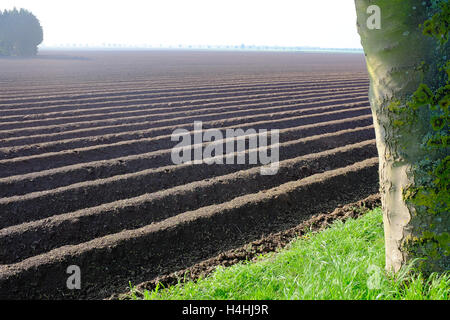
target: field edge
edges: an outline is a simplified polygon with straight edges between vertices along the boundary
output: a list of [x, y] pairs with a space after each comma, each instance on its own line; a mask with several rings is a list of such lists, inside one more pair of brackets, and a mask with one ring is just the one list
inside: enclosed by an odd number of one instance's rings
[[[266, 236], [237, 248], [226, 251], [212, 258], [200, 262], [190, 267], [158, 277], [154, 279], [135, 285], [131, 283], [134, 296], [142, 298], [145, 291], [153, 291], [157, 286], [165, 288], [178, 284], [196, 280], [209, 275], [219, 266], [227, 267], [243, 261], [255, 261], [259, 256], [275, 252], [289, 245], [292, 241], [308, 232], [319, 232], [325, 229], [337, 220], [344, 221], [350, 218], [357, 218], [374, 209], [381, 206], [381, 199], [379, 194], [373, 194], [359, 201], [351, 203], [338, 207], [331, 212], [320, 213], [292, 228]], [[131, 289], [128, 292], [116, 293], [104, 300], [126, 300], [131, 299]]]

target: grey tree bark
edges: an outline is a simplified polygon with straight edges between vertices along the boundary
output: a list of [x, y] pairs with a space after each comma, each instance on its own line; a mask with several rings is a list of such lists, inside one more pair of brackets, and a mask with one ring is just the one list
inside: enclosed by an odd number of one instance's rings
[[[449, 227], [448, 208], [449, 197], [445, 204], [445, 198], [448, 193], [448, 169], [444, 174], [447, 180], [445, 189], [436, 189], [429, 170], [443, 164], [449, 153], [448, 145], [438, 148], [427, 147], [424, 141], [437, 133], [431, 124], [435, 113], [440, 114], [432, 108], [436, 96], [433, 92], [446, 86], [447, 80], [440, 68], [443, 61], [450, 56], [447, 44], [443, 45], [431, 37], [424, 35], [421, 25], [428, 19], [437, 1], [409, 0], [355, 0], [358, 30], [364, 50], [371, 83], [370, 88], [370, 97], [379, 154], [380, 189], [383, 208], [386, 251], [386, 269], [396, 272], [406, 263], [416, 258], [420, 259], [419, 266], [424, 272], [449, 270], [448, 227]], [[414, 103], [423, 98], [424, 103]], [[446, 122], [444, 132], [448, 127]]]

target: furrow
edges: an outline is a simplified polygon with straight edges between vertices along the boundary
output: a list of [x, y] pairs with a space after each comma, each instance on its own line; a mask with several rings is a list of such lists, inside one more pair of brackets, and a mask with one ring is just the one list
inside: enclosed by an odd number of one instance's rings
[[[259, 167], [222, 175], [200, 171], [197, 179], [209, 179], [192, 182], [189, 178], [193, 174], [190, 170], [184, 175], [176, 168], [166, 176], [160, 176], [161, 180], [176, 177], [180, 185], [153, 193], [155, 190], [145, 188], [145, 184], [153, 179], [142, 175], [138, 186], [127, 179], [123, 179], [115, 181], [127, 185], [127, 190], [137, 186], [140, 194], [147, 193], [139, 197], [109, 203], [96, 207], [82, 199], [76, 199], [85, 203], [85, 209], [53, 217], [0, 230], [0, 264], [10, 264], [64, 245], [81, 243], [99, 237], [126, 229], [136, 229], [181, 213], [188, 210], [194, 210], [206, 206], [229, 201], [236, 197], [272, 188], [284, 183], [294, 180], [302, 179], [310, 175], [347, 166], [373, 157], [377, 155], [375, 140], [370, 140], [322, 152], [294, 158], [280, 162], [278, 172], [276, 176], [261, 175]], [[108, 192], [99, 193], [95, 190], [86, 190], [84, 194], [91, 193], [105, 201], [112, 201], [114, 198], [103, 198], [108, 193], [124, 192], [122, 186], [108, 186]], [[133, 193], [127, 193], [126, 197], [132, 197]], [[62, 194], [54, 195], [59, 198]], [[195, 168], [197, 175], [199, 170]]]
[[[301, 106], [322, 101], [331, 101], [330, 97], [336, 98], [337, 97], [341, 98], [358, 96], [359, 92], [355, 93], [350, 93], [342, 94], [330, 93], [326, 95], [314, 95], [310, 98], [300, 95], [301, 99], [296, 97], [280, 100], [278, 97], [272, 98], [240, 100], [237, 105], [235, 102], [217, 103], [210, 103], [197, 106], [186, 106], [178, 108], [173, 108], [177, 111], [168, 112], [165, 108], [156, 108], [160, 113], [168, 116], [172, 116], [180, 113], [186, 115], [206, 114], [216, 112], [217, 110], [230, 111], [234, 110], [239, 111], [251, 109], [258, 109], [279, 107], [296, 105]], [[10, 136], [17, 134], [18, 136], [0, 139], [1, 146], [4, 147], [60, 140], [78, 137], [89, 136], [98, 131], [104, 129], [106, 134], [108, 133], [125, 131], [131, 126], [127, 124], [118, 125], [98, 126], [90, 128], [74, 130], [66, 130], [62, 132], [50, 133], [36, 135], [32, 128], [7, 131], [0, 132], [0, 136]], [[133, 128], [138, 129], [149, 122], [147, 121], [133, 123]], [[19, 136], [25, 133], [31, 133], [32, 135]], [[149, 116], [153, 112], [148, 112]]]
[[[155, 148], [155, 139], [171, 142], [170, 137], [174, 129], [173, 127], [167, 127], [167, 137], [147, 138], [137, 140], [125, 141], [107, 145], [101, 145], [64, 151], [36, 155], [11, 159], [0, 160], [0, 177], [4, 177], [44, 170], [86, 162], [111, 159], [127, 155], [134, 155], [147, 152]], [[237, 128], [245, 130], [251, 128], [256, 130], [263, 129], [282, 129], [294, 126], [305, 125], [320, 122], [336, 120], [370, 114], [370, 109], [367, 105], [366, 107], [356, 108], [346, 111], [337, 111], [329, 112], [318, 115], [311, 115], [286, 118], [277, 118], [267, 115], [251, 119], [256, 122], [247, 123], [248, 119], [244, 117], [231, 121], [229, 120], [213, 121], [204, 125], [203, 129], [214, 128], [221, 128], [222, 130], [226, 128]], [[189, 124], [178, 127], [193, 130], [193, 124]], [[172, 148], [176, 144], [172, 142]]]
[[[50, 120], [52, 119], [76, 117], [80, 115], [90, 115], [95, 116], [107, 114], [112, 115], [121, 112], [135, 112], [145, 110], [150, 113], [156, 113], [164, 111], [173, 113], [183, 111], [188, 111], [194, 106], [192, 101], [186, 101], [167, 103], [132, 103], [128, 100], [116, 106], [99, 106], [95, 107], [91, 104], [86, 108], [79, 106], [67, 110], [63, 110], [46, 112], [46, 110], [38, 110], [36, 111], [11, 109], [11, 110], [0, 111], [0, 122], [6, 122], [36, 120]], [[202, 100], [195, 100], [195, 106], [207, 110], [214, 109], [214, 105], [219, 107], [228, 105], [234, 102], [233, 106], [240, 105], [245, 102], [250, 102], [254, 103], [268, 101], [280, 101], [296, 99], [317, 98], [334, 95], [367, 93], [369, 87], [365, 86], [357, 86], [350, 88], [340, 88], [317, 90], [313, 90], [309, 92], [302, 92], [300, 93], [296, 91], [290, 92], [274, 93], [271, 95], [260, 98], [256, 97], [248, 96], [244, 98], [240, 97], [235, 98], [231, 97], [227, 100], [217, 103], [212, 102], [208, 99]], [[105, 99], [104, 103], [110, 102]]]
[[[216, 99], [234, 96], [262, 95], [275, 92], [290, 92], [293, 90], [315, 89], [339, 87], [352, 87], [355, 85], [369, 84], [367, 81], [356, 82], [352, 81], [347, 84], [338, 83], [334, 84], [329, 84], [324, 87], [317, 85], [311, 84], [295, 86], [294, 87], [286, 86], [281, 89], [277, 89], [273, 88], [265, 90], [257, 89], [238, 90], [229, 92], [225, 90], [221, 92], [209, 93], [193, 93], [189, 91], [185, 94], [176, 95], [156, 94], [151, 94], [134, 96], [114, 97], [107, 97], [110, 102], [117, 100], [117, 103], [122, 104], [126, 101], [142, 101], [145, 99], [150, 102], [169, 102], [189, 100], [208, 99]], [[7, 101], [0, 101], [0, 108], [5, 107], [8, 109], [12, 108], [23, 109], [31, 109], [33, 110], [40, 107], [47, 107], [52, 106], [61, 107], [69, 105], [73, 107], [77, 101], [73, 101], [71, 98], [65, 101], [54, 101], [22, 103], [7, 103]], [[87, 105], [95, 103], [105, 103], [105, 97], [97, 98], [86, 99], [78, 101], [81, 105]]]
[[52, 97], [41, 96], [34, 98], [21, 98], [19, 95], [14, 98], [0, 97], [0, 108], [6, 106], [30, 106], [44, 104], [49, 104], [69, 102], [79, 102], [83, 101], [90, 102], [101, 101], [107, 98], [114, 98], [121, 99], [145, 95], [168, 94], [185, 93], [192, 94], [193, 92], [200, 93], [206, 93], [210, 92], [217, 93], [217, 91], [226, 92], [230, 94], [241, 91], [254, 89], [254, 88], [270, 90], [280, 88], [289, 88], [293, 89], [297, 87], [307, 85], [307, 86], [327, 84], [345, 83], [350, 81], [360, 83], [368, 83], [368, 79], [364, 78], [345, 79], [338, 79], [334, 80], [332, 79], [324, 81], [312, 81], [307, 79], [298, 81], [283, 83], [270, 83], [261, 85], [249, 83], [231, 86], [227, 85], [207, 88], [195, 86], [185, 86], [177, 88], [166, 88], [162, 89], [154, 88], [143, 88], [139, 90], [135, 88], [131, 91], [118, 91], [117, 88], [92, 94], [88, 93], [82, 95], [78, 94], [65, 96], [60, 95]]
[[[38, 219], [42, 219], [57, 214], [69, 212], [117, 200], [124, 199], [159, 190], [163, 187], [170, 187], [181, 182], [179, 178], [180, 172], [173, 167], [157, 168], [160, 170], [148, 170], [125, 175], [117, 176], [101, 180], [89, 181], [56, 189], [32, 193], [25, 195], [0, 199], [0, 228]], [[298, 155], [313, 153], [374, 138], [374, 132], [372, 127], [361, 130], [347, 130], [333, 134], [328, 134], [284, 142], [279, 147], [279, 154], [280, 160], [290, 159]], [[191, 176], [200, 179], [240, 170], [257, 165], [224, 165], [183, 166], [185, 176]], [[170, 154], [162, 157], [168, 166], [170, 163]], [[236, 164], [236, 154], [229, 154], [231, 162]], [[255, 153], [264, 152], [261, 148], [256, 148]], [[159, 173], [156, 177], [155, 172]]]
[[[217, 254], [222, 251], [244, 244], [263, 235], [300, 222], [314, 213], [322, 212], [339, 203], [351, 202], [377, 192], [378, 158], [372, 158], [346, 167], [328, 171], [296, 181], [291, 181], [271, 189], [241, 196], [220, 204], [216, 204], [180, 214], [138, 229], [127, 230], [75, 245], [64, 246], [27, 259], [18, 263], [0, 266], [0, 298], [72, 298], [108, 296], [113, 292], [127, 287], [130, 280], [136, 283], [153, 278], [162, 272], [170, 272], [180, 264], [189, 265]], [[82, 272], [82, 290], [68, 290], [66, 286], [67, 277], [66, 268], [71, 265], [79, 266]]]
[[[106, 114], [98, 115], [76, 116], [76, 117], [34, 120], [8, 122], [0, 123], [0, 131], [19, 129], [25, 128], [32, 129], [30, 128], [37, 129], [48, 126], [60, 126], [65, 128], [78, 127], [86, 125], [91, 126], [111, 125], [113, 123], [121, 124], [124, 123], [132, 123], [145, 120], [148, 121], [154, 121], [163, 120], [170, 121], [172, 117], [170, 115], [149, 113], [141, 110], [134, 112], [120, 112], [110, 115]], [[329, 99], [330, 103], [345, 102], [355, 102], [368, 101], [367, 93], [354, 96], [343, 98], [340, 97]], [[199, 117], [205, 115], [215, 116], [220, 115], [225, 115], [232, 113], [232, 111], [227, 112], [220, 110], [214, 110], [211, 114], [206, 113], [195, 115], [193, 115]], [[256, 111], [262, 112], [263, 108], [258, 108]], [[173, 118], [179, 118], [181, 117], [175, 114]], [[239, 112], [244, 112], [248, 110], [236, 111]]]
[[[177, 126], [196, 121], [203, 121], [208, 122], [218, 120], [226, 120], [228, 116], [232, 116], [231, 120], [235, 118], [248, 119], [257, 118], [270, 113], [272, 118], [279, 118], [283, 116], [321, 114], [339, 110], [346, 111], [350, 110], [348, 104], [329, 105], [328, 101], [321, 103], [316, 103], [308, 105], [295, 105], [287, 107], [285, 106], [261, 109], [248, 109], [244, 111], [236, 112], [238, 111], [214, 114], [194, 116], [182, 116], [165, 120], [154, 120], [148, 125], [149, 129], [145, 130], [137, 130], [135, 126], [133, 131], [127, 131], [115, 134], [102, 134], [94, 136], [76, 138], [22, 146], [6, 147], [0, 148], [0, 159], [10, 159], [19, 157], [35, 155], [44, 153], [57, 152], [65, 150], [89, 147], [101, 144], [111, 144], [123, 141], [155, 137], [155, 128], [170, 126]], [[366, 97], [360, 99], [365, 102], [360, 104], [354, 104], [353, 108], [358, 106], [362, 106], [367, 103]]]
[[[6, 130], [0, 130], [0, 142], [7, 141], [12, 138], [23, 138], [39, 136], [48, 137], [57, 137], [72, 134], [76, 134], [76, 138], [81, 134], [87, 134], [90, 130], [94, 132], [100, 130], [108, 129], [109, 130], [115, 130], [114, 132], [126, 131], [126, 126], [132, 127], [140, 125], [145, 125], [153, 119], [151, 114], [148, 116], [142, 116], [139, 118], [131, 117], [123, 119], [112, 119], [101, 124], [97, 121], [89, 121], [77, 123], [71, 126], [67, 125], [58, 125], [38, 127], [30, 127]], [[276, 100], [269, 103], [264, 102], [254, 103], [250, 100], [248, 104], [244, 104], [242, 108], [249, 107], [256, 107], [262, 109], [265, 107], [277, 106], [281, 103], [285, 105], [299, 104], [300, 105], [307, 105], [309, 102], [302, 103], [298, 103], [296, 98], [291, 100], [285, 100], [281, 102]], [[237, 105], [237, 104], [230, 102], [219, 104], [224, 107]], [[187, 108], [189, 110], [194, 110], [199, 107], [196, 105]], [[213, 104], [215, 109], [218, 105], [215, 103], [210, 104], [211, 107]], [[329, 103], [336, 99], [330, 99]], [[364, 101], [368, 100], [367, 95]]]
[[[151, 162], [154, 153], [146, 153], [107, 160], [82, 163], [64, 167], [4, 178], [0, 178], [0, 197], [7, 197], [56, 188], [80, 182], [107, 178], [112, 176], [125, 174], [145, 170], [152, 167]], [[365, 130], [365, 127], [372, 125], [372, 119], [371, 115], [366, 115], [353, 118], [331, 121], [321, 122], [302, 126], [292, 127], [280, 130], [280, 142], [324, 134], [332, 134], [339, 131], [346, 130]]]
[[[262, 86], [282, 84], [302, 83], [306, 81], [317, 83], [326, 83], [333, 81], [368, 80], [366, 73], [352, 73], [345, 77], [341, 74], [327, 74], [326, 78], [322, 75], [312, 74], [306, 75], [296, 74], [290, 77], [286, 75], [278, 77], [274, 75], [270, 79], [258, 77], [232, 78], [225, 80], [222, 76], [220, 82], [215, 79], [211, 79], [207, 82], [203, 79], [191, 79], [185, 76], [182, 80], [176, 79], [172, 79], [153, 81], [147, 79], [127, 81], [99, 82], [97, 81], [89, 84], [88, 80], [80, 84], [83, 86], [72, 86], [70, 90], [68, 84], [55, 86], [54, 84], [46, 83], [45, 86], [35, 87], [28, 87], [25, 89], [17, 90], [17, 86], [7, 89], [6, 85], [11, 82], [0, 82], [5, 85], [1, 87], [0, 94], [0, 98], [7, 98], [13, 95], [17, 96], [19, 102], [21, 97], [28, 98], [35, 98], [52, 99], [62, 97], [69, 95], [77, 97], [90, 96], [93, 94], [105, 94], [113, 93], [123, 95], [132, 92], [147, 92], [149, 88], [159, 90], [200, 89], [213, 89], [217, 87], [230, 88], [256, 86]], [[118, 87], [122, 90], [126, 89], [126, 91], [118, 91]]]

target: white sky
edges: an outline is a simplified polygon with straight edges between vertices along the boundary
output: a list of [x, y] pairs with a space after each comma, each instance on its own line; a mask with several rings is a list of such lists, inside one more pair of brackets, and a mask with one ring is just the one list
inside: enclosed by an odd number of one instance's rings
[[113, 43], [135, 46], [148, 45], [156, 46], [163, 45], [238, 45], [243, 43], [247, 45], [307, 46], [342, 48], [361, 48], [360, 40], [356, 30], [356, 19], [354, 0], [125, 0], [0, 0], [0, 9], [23, 8], [30, 10], [38, 17], [44, 30], [44, 45], [50, 46], [72, 44], [99, 45]]

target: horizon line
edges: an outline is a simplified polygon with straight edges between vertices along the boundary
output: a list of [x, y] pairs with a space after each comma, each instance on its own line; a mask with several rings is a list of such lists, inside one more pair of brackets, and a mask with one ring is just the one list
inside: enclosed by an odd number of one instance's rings
[[146, 45], [141, 46], [135, 45], [111, 44], [110, 46], [98, 45], [83, 45], [76, 44], [72, 45], [40, 45], [39, 50], [62, 50], [60, 51], [73, 50], [79, 51], [86, 50], [88, 51], [93, 50], [118, 51], [131, 51], [135, 50], [139, 51], [168, 50], [186, 50], [219, 51], [292, 51], [296, 52], [321, 51], [330, 51], [335, 52], [339, 51], [346, 52], [355, 52], [362, 53], [364, 52], [362, 48], [342, 48], [324, 47], [302, 46], [288, 46], [266, 45], [175, 45], [160, 45], [158, 46]]

